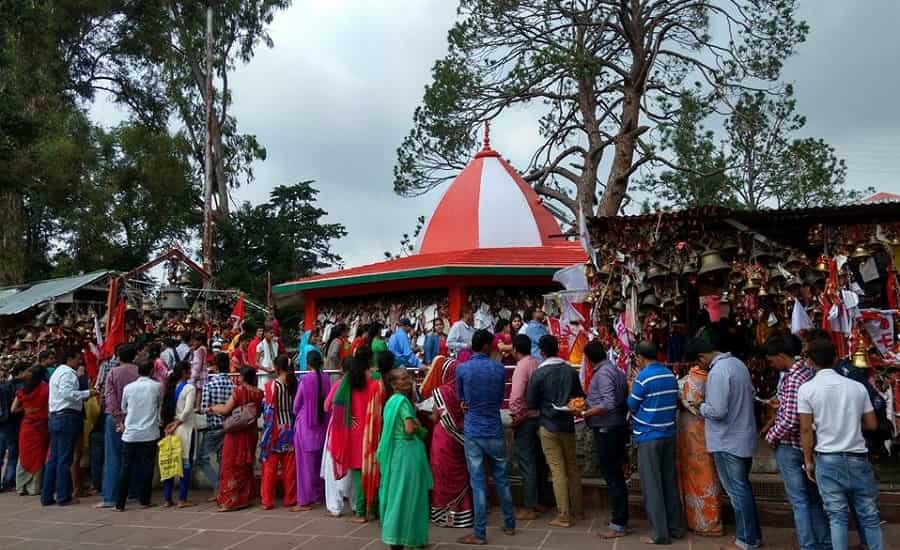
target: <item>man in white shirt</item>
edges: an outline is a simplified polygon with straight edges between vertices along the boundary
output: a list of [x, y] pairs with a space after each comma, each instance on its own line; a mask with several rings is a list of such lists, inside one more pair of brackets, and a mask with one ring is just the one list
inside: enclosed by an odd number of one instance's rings
[[274, 329], [270, 326], [265, 329], [263, 338], [256, 347], [256, 356], [258, 375], [258, 387], [263, 390], [267, 382], [272, 379], [275, 371], [274, 362], [278, 354], [278, 343], [275, 338]]
[[474, 315], [471, 307], [463, 307], [461, 319], [454, 323], [449, 332], [446, 343], [451, 354], [456, 355], [460, 351], [471, 347], [471, 343], [475, 330], [472, 324], [474, 321]]
[[[135, 479], [137, 486], [136, 490], [140, 504], [144, 509], [151, 506], [152, 481], [156, 459], [156, 448], [160, 433], [161, 385], [151, 378], [153, 364], [145, 360], [138, 365], [139, 378], [125, 387], [121, 403], [121, 410], [125, 413], [124, 428], [122, 435], [122, 458], [117, 487], [116, 511], [124, 511], [129, 489], [129, 480]], [[132, 478], [132, 469], [137, 471]]]
[[837, 353], [829, 338], [816, 335], [810, 338], [807, 348], [807, 356], [817, 372], [813, 379], [800, 386], [797, 396], [797, 409], [800, 418], [801, 440], [807, 476], [817, 484], [830, 524], [832, 548], [836, 549], [848, 549], [847, 532], [849, 505], [854, 506], [858, 528], [864, 533], [869, 550], [883, 550], [883, 543], [877, 506], [878, 488], [870, 462], [862, 430], [873, 430], [878, 427], [873, 407], [865, 387], [861, 384], [843, 376], [833, 369]]
[[75, 446], [82, 434], [83, 428], [83, 401], [96, 394], [96, 389], [80, 390], [76, 372], [82, 360], [81, 350], [77, 348], [69, 348], [62, 356], [63, 363], [55, 369], [49, 383], [49, 409], [50, 453], [44, 468], [41, 496], [41, 504], [45, 506], [56, 504], [63, 506], [75, 503], [70, 471], [73, 460]]

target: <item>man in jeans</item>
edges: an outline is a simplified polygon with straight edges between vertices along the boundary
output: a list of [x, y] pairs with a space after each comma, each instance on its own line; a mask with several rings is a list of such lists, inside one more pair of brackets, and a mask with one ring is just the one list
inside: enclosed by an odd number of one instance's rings
[[587, 404], [589, 408], [582, 413], [589, 427], [593, 429], [599, 465], [606, 481], [611, 511], [611, 518], [608, 531], [600, 534], [601, 538], [613, 539], [627, 535], [628, 515], [628, 492], [623, 468], [627, 459], [628, 432], [626, 423], [628, 387], [625, 373], [614, 365], [607, 358], [606, 351], [601, 343], [595, 340], [585, 345], [584, 352], [593, 370], [587, 397]]
[[873, 430], [877, 428], [877, 419], [866, 388], [861, 384], [841, 375], [834, 370], [836, 352], [832, 342], [824, 337], [808, 341], [807, 356], [816, 371], [814, 378], [799, 388], [797, 398], [797, 408], [800, 418], [801, 441], [806, 475], [818, 486], [830, 524], [831, 542], [835, 550], [848, 548], [848, 509], [852, 506], [855, 510], [858, 527], [864, 534], [869, 550], [882, 550], [884, 546], [877, 503], [878, 490], [862, 430]]
[[81, 361], [81, 350], [73, 347], [65, 351], [62, 357], [64, 363], [55, 369], [49, 383], [49, 414], [50, 448], [48, 458], [44, 468], [41, 496], [41, 504], [46, 507], [55, 503], [62, 506], [74, 503], [71, 471], [75, 446], [81, 437], [83, 429], [83, 401], [96, 394], [95, 390], [79, 390], [79, 383], [76, 371]]
[[487, 504], [486, 477], [487, 459], [492, 464], [491, 476], [502, 507], [504, 518], [504, 534], [515, 535], [515, 520], [511, 494], [507, 478], [506, 463], [507, 452], [500, 412], [505, 390], [505, 369], [501, 364], [490, 359], [489, 355], [493, 336], [487, 330], [478, 330], [472, 336], [472, 350], [476, 353], [470, 360], [458, 367], [456, 374], [457, 393], [464, 413], [464, 444], [467, 466], [473, 493], [474, 515], [474, 533], [459, 539], [460, 544], [486, 545], [486, 526]]
[[802, 359], [796, 360], [801, 351], [801, 342], [794, 336], [776, 336], [768, 340], [765, 346], [766, 359], [770, 367], [783, 373], [777, 392], [778, 409], [772, 423], [765, 435], [766, 442], [775, 450], [775, 458], [782, 476], [787, 497], [792, 507], [799, 550], [831, 550], [831, 543], [829, 529], [818, 488], [806, 476], [800, 438], [800, 422], [797, 410], [797, 396], [800, 386], [813, 378], [814, 372]]
[[209, 501], [215, 501], [218, 490], [219, 473], [211, 466], [210, 457], [215, 454], [217, 461], [217, 465], [221, 465], [221, 453], [224, 440], [223, 417], [209, 412], [211, 406], [225, 404], [229, 399], [233, 390], [232, 383], [228, 374], [229, 359], [226, 354], [222, 353], [216, 355], [205, 390], [201, 399], [200, 412], [206, 412], [207, 427], [200, 431], [201, 437], [197, 460], [196, 467], [206, 478], [214, 493]]
[[514, 441], [518, 465], [523, 481], [523, 507], [516, 515], [516, 520], [532, 520], [549, 509], [544, 505], [550, 496], [546, 494], [546, 464], [538, 432], [539, 428], [538, 410], [528, 408], [526, 401], [526, 393], [529, 381], [537, 366], [537, 362], [531, 354], [531, 340], [526, 334], [516, 334], [513, 339], [513, 350], [517, 363], [513, 374], [511, 391], [509, 399], [509, 408], [514, 427]]
[[151, 508], [152, 485], [157, 449], [157, 443], [160, 437], [160, 412], [162, 401], [161, 384], [150, 378], [154, 364], [145, 358], [138, 367], [139, 378], [124, 388], [120, 406], [124, 414], [122, 437], [122, 457], [117, 486], [116, 503], [116, 511], [124, 511], [131, 479], [135, 480], [134, 489], [142, 508]]
[[[123, 344], [117, 349], [118, 365], [110, 369], [105, 379], [104, 392], [104, 404], [106, 411], [104, 446], [104, 458], [101, 502], [96, 505], [97, 508], [111, 508], [115, 506], [122, 453], [121, 438], [124, 427], [124, 414], [121, 408], [121, 401], [125, 386], [135, 381], [138, 377], [137, 366], [133, 363], [137, 353], [136, 347], [132, 344]], [[129, 483], [132, 488], [133, 484]]]
[[640, 539], [642, 543], [665, 545], [684, 536], [685, 531], [681, 499], [677, 486], [675, 460], [675, 421], [677, 409], [678, 387], [675, 375], [664, 365], [656, 360], [658, 353], [656, 345], [648, 341], [642, 341], [635, 347], [636, 361], [639, 371], [626, 402], [632, 414], [632, 433], [637, 449], [641, 486], [645, 509], [651, 530], [651, 535]]
[[571, 398], [584, 396], [577, 370], [558, 357], [558, 340], [551, 335], [544, 335], [538, 342], [541, 354], [545, 359], [531, 377], [527, 391], [527, 403], [529, 408], [540, 410], [539, 433], [543, 450], [551, 471], [553, 489], [559, 513], [558, 517], [548, 524], [566, 529], [584, 517], [580, 471], [576, 459], [576, 438], [573, 412], [559, 409], [565, 408]]
[[757, 509], [749, 479], [758, 436], [755, 420], [753, 403], [754, 389], [749, 372], [744, 363], [730, 354], [718, 351], [715, 345], [703, 339], [694, 339], [686, 346], [686, 356], [689, 361], [699, 360], [700, 365], [709, 370], [704, 402], [697, 407], [704, 420], [707, 451], [713, 455], [718, 476], [723, 487], [729, 496], [735, 516], [736, 536], [734, 544], [723, 545], [723, 549], [745, 549], [761, 546], [762, 536], [758, 521]]

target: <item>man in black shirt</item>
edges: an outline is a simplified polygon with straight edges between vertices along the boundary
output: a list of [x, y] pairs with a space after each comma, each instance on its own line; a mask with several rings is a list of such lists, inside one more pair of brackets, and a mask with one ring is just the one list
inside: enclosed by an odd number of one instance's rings
[[576, 444], [574, 414], [565, 408], [570, 399], [585, 396], [576, 369], [558, 357], [558, 341], [553, 335], [546, 335], [540, 338], [538, 345], [545, 359], [530, 378], [526, 399], [529, 408], [539, 410], [540, 436], [542, 447], [551, 471], [553, 487], [559, 513], [558, 518], [548, 523], [553, 526], [567, 528], [583, 517], [582, 491], [580, 473], [576, 460]]

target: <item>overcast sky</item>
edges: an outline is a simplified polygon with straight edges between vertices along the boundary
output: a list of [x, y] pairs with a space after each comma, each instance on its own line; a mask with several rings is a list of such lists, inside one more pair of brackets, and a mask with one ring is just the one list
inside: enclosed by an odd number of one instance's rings
[[[273, 186], [305, 179], [316, 179], [322, 207], [329, 212], [329, 220], [344, 223], [350, 235], [334, 245], [349, 266], [381, 260], [384, 250], [397, 250], [401, 234], [412, 229], [418, 215], [429, 215], [443, 192], [443, 188], [416, 199], [403, 199], [392, 192], [392, 171], [397, 147], [410, 128], [413, 110], [419, 103], [433, 63], [446, 52], [446, 34], [455, 17], [455, 0], [295, 0], [291, 9], [276, 16], [271, 31], [274, 49], [260, 49], [250, 64], [231, 74], [235, 114], [242, 132], [253, 133], [268, 150], [268, 159], [255, 167], [257, 182], [234, 193], [236, 201], [264, 202]], [[900, 41], [895, 24], [900, 18], [900, 2], [893, 0], [804, 0], [801, 15], [812, 26], [809, 38], [785, 69], [785, 79], [795, 83], [799, 111], [809, 118], [803, 136], [824, 137], [847, 162], [849, 185], [900, 193], [900, 109], [897, 94]], [[534, 135], [533, 116], [523, 110], [502, 117], [492, 126], [492, 146], [515, 163], [524, 167], [538, 138]]]

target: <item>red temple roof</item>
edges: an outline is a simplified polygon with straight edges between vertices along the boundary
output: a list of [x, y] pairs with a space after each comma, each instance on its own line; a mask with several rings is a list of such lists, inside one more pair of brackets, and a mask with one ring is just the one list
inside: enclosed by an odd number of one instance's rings
[[412, 278], [447, 275], [551, 275], [558, 269], [587, 261], [581, 245], [565, 243], [557, 246], [484, 249], [475, 249], [414, 255], [314, 276], [280, 284], [272, 289], [277, 294], [301, 290]]

